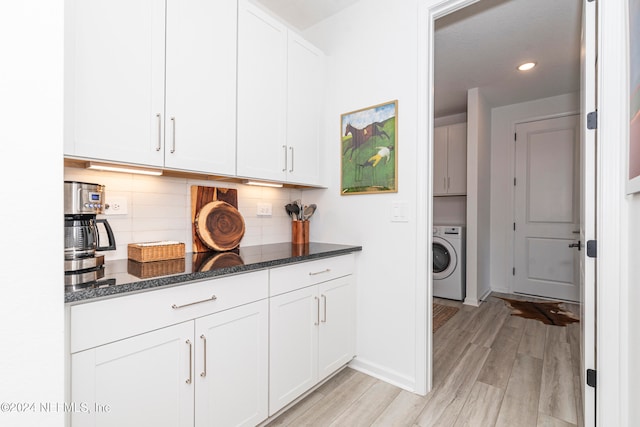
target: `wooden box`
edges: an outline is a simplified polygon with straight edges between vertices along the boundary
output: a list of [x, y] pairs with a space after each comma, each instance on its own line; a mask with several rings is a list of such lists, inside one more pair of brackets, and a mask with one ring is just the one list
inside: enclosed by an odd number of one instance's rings
[[185, 256], [185, 244], [178, 242], [171, 242], [164, 241], [160, 242], [133, 243], [128, 245], [128, 259], [141, 262], [148, 262], [184, 258]]

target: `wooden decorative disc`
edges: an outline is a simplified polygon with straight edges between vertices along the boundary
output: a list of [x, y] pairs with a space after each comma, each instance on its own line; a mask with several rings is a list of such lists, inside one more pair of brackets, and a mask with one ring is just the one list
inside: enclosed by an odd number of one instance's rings
[[226, 202], [220, 201], [212, 201], [203, 206], [196, 216], [195, 221], [197, 235], [208, 248], [218, 251], [225, 251], [237, 248], [245, 232], [245, 224], [242, 216], [236, 208]]

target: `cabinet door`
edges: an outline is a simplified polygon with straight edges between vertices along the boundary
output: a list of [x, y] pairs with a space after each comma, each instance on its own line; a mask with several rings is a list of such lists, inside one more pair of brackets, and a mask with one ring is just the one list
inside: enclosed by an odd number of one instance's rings
[[73, 354], [71, 358], [71, 401], [87, 405], [88, 411], [77, 411], [72, 413], [73, 426], [161, 426], [172, 427], [193, 425], [194, 386], [193, 381], [193, 322], [183, 323]]
[[322, 122], [324, 107], [324, 55], [318, 50], [293, 32], [289, 32], [288, 43], [287, 116], [287, 137], [288, 153], [287, 182], [321, 185], [320, 150], [320, 126]]
[[462, 195], [466, 194], [467, 169], [467, 130], [466, 123], [462, 123], [449, 126], [448, 137], [448, 194], [453, 195]]
[[268, 417], [268, 310], [270, 310], [266, 299], [195, 320], [196, 322], [196, 409], [195, 414], [196, 426], [255, 426]]
[[163, 166], [164, 61], [165, 49], [165, 0], [116, 0], [107, 2], [96, 0], [67, 0], [65, 11], [65, 124], [64, 149], [65, 155], [158, 166]]
[[323, 379], [350, 361], [355, 355], [355, 287], [352, 276], [349, 276], [323, 283], [319, 285], [321, 305], [319, 336], [319, 380]]
[[167, 0], [166, 81], [165, 166], [170, 168], [228, 175], [235, 175], [236, 82], [237, 0]]
[[270, 374], [269, 415], [272, 415], [316, 384], [318, 376], [318, 333], [320, 301], [317, 292], [318, 287], [315, 285], [270, 298]]
[[238, 116], [237, 139], [237, 172], [238, 176], [280, 181], [286, 180], [287, 161], [286, 132], [285, 122], [286, 116], [287, 30], [285, 26], [245, 0], [241, 0], [239, 11], [238, 46]]
[[448, 128], [445, 126], [434, 128], [434, 166], [433, 179], [434, 195], [446, 195], [447, 191], [447, 148]]

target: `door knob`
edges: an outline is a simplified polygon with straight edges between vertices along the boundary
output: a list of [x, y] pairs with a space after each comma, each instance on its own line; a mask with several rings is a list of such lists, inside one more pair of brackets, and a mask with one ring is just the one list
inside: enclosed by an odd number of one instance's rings
[[573, 243], [568, 245], [569, 248], [577, 248], [579, 252], [580, 251], [582, 247], [581, 241], [576, 242], [578, 243]]

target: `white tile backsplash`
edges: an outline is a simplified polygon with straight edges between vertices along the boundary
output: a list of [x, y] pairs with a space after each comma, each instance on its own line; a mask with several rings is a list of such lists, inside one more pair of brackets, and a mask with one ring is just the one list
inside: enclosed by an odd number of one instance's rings
[[[93, 171], [76, 168], [65, 168], [65, 180], [98, 183], [106, 186], [106, 202], [109, 203], [109, 196], [125, 197], [128, 202], [128, 213], [124, 215], [99, 216], [107, 218], [115, 234], [117, 250], [104, 252], [105, 258], [109, 260], [127, 258], [127, 245], [131, 243], [162, 240], [177, 240], [185, 243], [187, 252], [191, 252], [192, 244], [191, 215], [191, 185], [197, 185], [238, 189], [238, 208], [245, 221], [245, 233], [240, 246], [250, 246], [291, 241], [291, 221], [284, 209], [284, 205], [295, 199], [302, 198], [302, 191], [297, 189], [259, 187], [225, 182], [167, 177], [157, 177], [111, 172]], [[273, 215], [266, 217], [257, 217], [257, 203], [272, 203]]]

